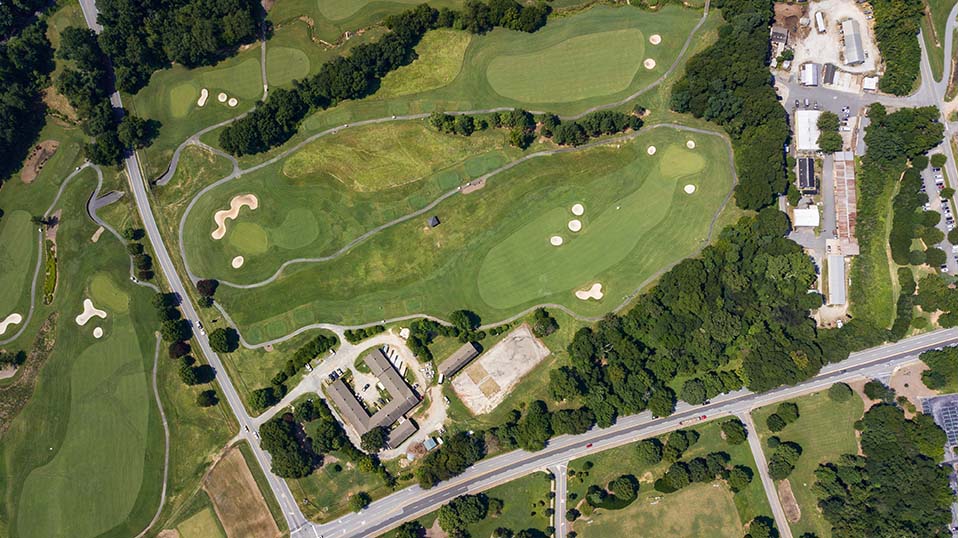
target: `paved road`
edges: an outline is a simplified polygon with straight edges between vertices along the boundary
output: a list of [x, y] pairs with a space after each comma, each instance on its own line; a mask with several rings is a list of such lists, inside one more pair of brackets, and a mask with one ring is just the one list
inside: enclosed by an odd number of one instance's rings
[[553, 525], [556, 530], [555, 538], [566, 538], [570, 526], [566, 519], [568, 489], [567, 485], [568, 475], [567, 476], [568, 468], [567, 464], [563, 463], [555, 466], [550, 469], [555, 477], [555, 486], [554, 521]]
[[[271, 473], [268, 455], [260, 449], [258, 441], [254, 436], [252, 421], [246, 411], [236, 390], [224, 369], [219, 357], [210, 347], [207, 337], [202, 334], [195, 334], [195, 340], [207, 361], [219, 374], [217, 377], [223, 397], [237, 418], [240, 426], [239, 437], [248, 441], [282, 509], [290, 529], [295, 529], [303, 525], [306, 521], [285, 481]], [[124, 163], [136, 204], [148, 238], [153, 248], [159, 267], [171, 290], [179, 295], [182, 299], [181, 307], [186, 318], [194, 321], [200, 319], [187, 291], [174, 266], [153, 215], [148, 193], [135, 152]], [[80, 0], [85, 19], [89, 27], [98, 32], [102, 29], [96, 22], [97, 11], [94, 0]], [[123, 107], [119, 93], [114, 93], [111, 97], [111, 101], [115, 107]]]
[[594, 429], [582, 435], [556, 437], [540, 452], [515, 451], [481, 461], [459, 476], [429, 490], [413, 486], [378, 500], [363, 512], [348, 515], [327, 524], [308, 524], [292, 532], [294, 538], [313, 536], [344, 538], [376, 536], [406, 521], [430, 512], [458, 495], [483, 491], [493, 486], [597, 452], [676, 429], [686, 419], [705, 414], [710, 418], [746, 413], [755, 408], [826, 388], [836, 382], [859, 378], [887, 377], [898, 366], [913, 361], [920, 352], [942, 346], [958, 344], [958, 329], [943, 329], [856, 353], [843, 362], [826, 366], [816, 377], [804, 383], [759, 394], [743, 390], [719, 396], [705, 406], [690, 406], [680, 402], [673, 416], [655, 419], [647, 412], [622, 418], [610, 429]]
[[774, 483], [768, 472], [768, 466], [755, 425], [750, 412], [746, 411], [738, 413], [739, 418], [746, 426], [748, 433], [748, 442], [767, 498], [770, 504], [777, 527], [782, 538], [792, 538], [790, 527]]

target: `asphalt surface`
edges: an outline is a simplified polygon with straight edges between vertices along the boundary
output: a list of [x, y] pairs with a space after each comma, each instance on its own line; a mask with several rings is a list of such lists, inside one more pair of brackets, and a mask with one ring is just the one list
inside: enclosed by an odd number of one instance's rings
[[748, 433], [748, 443], [765, 493], [771, 507], [776, 524], [781, 538], [792, 538], [792, 534], [782, 505], [773, 480], [769, 474], [767, 460], [764, 454], [759, 436], [750, 412], [742, 412], [737, 415], [746, 426]]
[[569, 530], [570, 525], [567, 521], [565, 516], [568, 509], [567, 503], [568, 489], [568, 469], [567, 464], [563, 463], [555, 466], [550, 469], [553, 473], [555, 477], [555, 487], [554, 520], [553, 527], [556, 529], [555, 538], [566, 538]]

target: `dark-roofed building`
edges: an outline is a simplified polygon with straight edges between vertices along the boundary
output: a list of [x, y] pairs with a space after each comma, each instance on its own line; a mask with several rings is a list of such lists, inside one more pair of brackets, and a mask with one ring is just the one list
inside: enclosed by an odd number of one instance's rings
[[[382, 351], [378, 348], [367, 353], [363, 358], [364, 363], [369, 367], [372, 374], [378, 378], [380, 383], [389, 394], [391, 399], [373, 415], [369, 415], [348, 386], [340, 377], [328, 386], [327, 394], [339, 411], [343, 419], [361, 436], [375, 427], [389, 427], [420, 403], [419, 399]], [[396, 447], [411, 436], [416, 430], [416, 425], [407, 419], [389, 434], [389, 445]]]
[[822, 78], [822, 83], [824, 84], [833, 85], [835, 81], [835, 78], [837, 70], [836, 66], [833, 64], [827, 63], [823, 65]]
[[439, 374], [446, 378], [450, 377], [463, 368], [479, 354], [480, 350], [476, 343], [470, 342], [464, 345], [456, 351], [447, 359], [440, 364], [438, 368]]
[[818, 191], [814, 168], [814, 159], [809, 157], [803, 157], [798, 159], [798, 186], [801, 193], [808, 194], [814, 194]]
[[786, 44], [788, 39], [788, 29], [780, 26], [772, 26], [770, 33], [770, 41], [774, 43], [779, 43]]
[[391, 431], [389, 433], [387, 442], [390, 448], [397, 448], [417, 431], [417, 427], [412, 421], [407, 419], [400, 423]]
[[428, 219], [428, 225], [433, 228], [437, 227], [440, 223], [440, 221], [437, 216], [433, 216]]

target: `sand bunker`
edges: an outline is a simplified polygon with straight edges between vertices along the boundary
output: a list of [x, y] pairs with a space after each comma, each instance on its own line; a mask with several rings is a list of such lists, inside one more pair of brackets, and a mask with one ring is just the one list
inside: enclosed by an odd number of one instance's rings
[[689, 184], [687, 184], [684, 188], [684, 192], [687, 194], [691, 194], [695, 192], [696, 188], [695, 185]]
[[104, 231], [104, 228], [101, 226], [96, 230], [91, 238], [91, 242], [95, 243], [97, 242]]
[[100, 327], [95, 327], [93, 330], [93, 334], [94, 338], [99, 339], [103, 336], [104, 332], [102, 328]]
[[228, 97], [226, 93], [220, 92], [217, 96], [217, 100], [221, 103], [225, 103], [227, 101]]
[[238, 104], [238, 100], [235, 98], [230, 98], [228, 101], [228, 105], [231, 107], [236, 107]]
[[209, 96], [209, 92], [208, 89], [204, 88], [201, 91], [200, 96], [197, 102], [198, 107], [203, 107], [206, 103]]
[[0, 323], [0, 335], [3, 335], [11, 325], [15, 325], [22, 322], [22, 315], [18, 313], [13, 313], [4, 318]]
[[692, 140], [688, 140], [686, 144], [687, 148], [690, 149], [694, 149], [696, 146], [695, 142]]
[[649, 42], [653, 45], [657, 45], [661, 43], [662, 39], [660, 35], [658, 34], [654, 34], [649, 37]]
[[595, 283], [587, 290], [579, 290], [574, 293], [576, 297], [581, 300], [586, 300], [593, 299], [598, 300], [602, 299], [604, 294], [601, 290], [602, 286], [601, 283]]
[[644, 59], [643, 66], [647, 69], [651, 69], [655, 68], [656, 64], [655, 60], [654, 60], [650, 58], [645, 60]]
[[563, 244], [563, 238], [560, 236], [555, 235], [550, 238], [550, 241], [551, 245], [555, 246], [559, 246]]
[[654, 155], [656, 152], [656, 147], [654, 146], [649, 146], [647, 149], [647, 154], [650, 155]]
[[231, 260], [231, 264], [232, 268], [237, 269], [243, 266], [244, 262], [245, 261], [243, 256], [236, 256]]
[[568, 226], [569, 230], [573, 232], [577, 232], [581, 230], [582, 226], [582, 222], [577, 219], [573, 219], [568, 222]]
[[83, 300], [83, 312], [74, 319], [79, 326], [83, 326], [94, 316], [104, 319], [108, 316], [105, 311], [95, 308], [91, 299], [88, 298]]
[[243, 195], [237, 195], [232, 198], [230, 202], [230, 209], [217, 211], [212, 218], [218, 227], [211, 233], [211, 237], [215, 240], [222, 239], [226, 232], [226, 221], [237, 217], [241, 208], [245, 206], [253, 210], [258, 209], [258, 200], [256, 196], [252, 194], [247, 194]]
[[579, 203], [575, 203], [571, 208], [571, 212], [576, 216], [580, 216], [584, 214], [584, 208], [582, 204]]

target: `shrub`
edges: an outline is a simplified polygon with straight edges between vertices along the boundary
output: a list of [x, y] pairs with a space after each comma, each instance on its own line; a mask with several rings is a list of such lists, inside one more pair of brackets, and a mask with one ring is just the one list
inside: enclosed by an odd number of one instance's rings
[[837, 382], [830, 387], [828, 391], [828, 397], [835, 402], [847, 402], [853, 395], [853, 391], [848, 384], [841, 382]]

